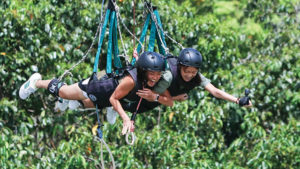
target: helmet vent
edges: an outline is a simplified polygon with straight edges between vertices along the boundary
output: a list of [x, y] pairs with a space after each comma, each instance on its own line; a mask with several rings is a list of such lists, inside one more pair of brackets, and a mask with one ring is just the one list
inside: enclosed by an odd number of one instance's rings
[[202, 62], [202, 57], [200, 52], [192, 48], [186, 48], [181, 51], [178, 59], [178, 63], [182, 64], [186, 66], [190, 66], [199, 68]]

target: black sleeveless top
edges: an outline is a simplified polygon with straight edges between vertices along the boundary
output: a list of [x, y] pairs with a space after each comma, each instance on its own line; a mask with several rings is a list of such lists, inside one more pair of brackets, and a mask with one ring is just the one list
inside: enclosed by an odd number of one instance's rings
[[[187, 82], [183, 80], [180, 74], [180, 69], [179, 71], [178, 65], [177, 58], [173, 57], [167, 59], [172, 75], [173, 76], [171, 84], [168, 89], [168, 92], [169, 90], [171, 96], [176, 96], [182, 94], [187, 93], [194, 88], [200, 85], [194, 77], [191, 81]], [[143, 98], [139, 108], [138, 113], [146, 112], [147, 111], [153, 109], [161, 104], [157, 102], [150, 102], [144, 99]], [[129, 105], [131, 106], [127, 107], [126, 106], [126, 110], [132, 112], [136, 111], [136, 109], [138, 104], [137, 102], [135, 103]]]
[[124, 77], [128, 75], [129, 75], [133, 78], [135, 85], [134, 87], [124, 98], [120, 99], [121, 105], [126, 107], [128, 103], [134, 103], [138, 101], [139, 101], [139, 96], [135, 95], [137, 91], [143, 88], [142, 83], [137, 78], [137, 72], [136, 68], [130, 68], [132, 69], [127, 69], [125, 70], [123, 75], [119, 77], [111, 77], [105, 76], [98, 80], [98, 79], [94, 80], [94, 79], [89, 81], [88, 86], [87, 84], [86, 92], [93, 103], [98, 106], [99, 109], [107, 107], [112, 106], [109, 100], [109, 99], [119, 84], [119, 80]]
[[[191, 81], [187, 82], [183, 80], [180, 74], [180, 69], [179, 71], [178, 65], [177, 58], [172, 57], [167, 59], [169, 65], [173, 78], [173, 79], [169, 88], [168, 89], [169, 93], [170, 91], [171, 96], [176, 96], [182, 94], [187, 93], [194, 88], [200, 85], [194, 77]], [[197, 75], [198, 77], [198, 74]]]
[[138, 80], [137, 75], [137, 70], [138, 69], [134, 68], [130, 70], [127, 70], [127, 73], [133, 78], [135, 85], [133, 89], [123, 98], [120, 100], [122, 105], [123, 102], [124, 104], [129, 103], [133, 103], [138, 101], [140, 97], [137, 95], [136, 94], [137, 91], [143, 88], [143, 86], [142, 82]]

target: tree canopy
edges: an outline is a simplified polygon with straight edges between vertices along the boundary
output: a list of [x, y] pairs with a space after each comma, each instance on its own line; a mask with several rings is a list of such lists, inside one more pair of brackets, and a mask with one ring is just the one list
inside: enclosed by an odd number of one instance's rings
[[[253, 107], [249, 109], [242, 108], [235, 104], [217, 99], [200, 87], [189, 93], [189, 101], [178, 102], [172, 107], [163, 107], [138, 115], [136, 122], [137, 140], [133, 147], [126, 145], [124, 137], [120, 134], [122, 123], [120, 117], [113, 126], [105, 122], [106, 114], [102, 115], [104, 138], [112, 151], [118, 168], [297, 168], [300, 164], [300, 91], [300, 26], [300, 4], [298, 0], [240, 0], [213, 1], [197, 0], [152, 0], [153, 4], [158, 7], [164, 30], [173, 38], [184, 46], [194, 48], [200, 51], [204, 58], [204, 63], [201, 72], [217, 87], [233, 95], [242, 97], [245, 88], [250, 88]], [[91, 44], [100, 21], [101, 1], [89, 0], [1, 0], [0, 5], [0, 77], [0, 168], [100, 168], [100, 144], [93, 139], [91, 129], [97, 120], [92, 111], [70, 110], [63, 112], [54, 111], [54, 98], [45, 91], [39, 91], [25, 101], [18, 98], [18, 89], [33, 72], [40, 72], [45, 80], [60, 76], [64, 71], [80, 60]], [[139, 37], [145, 20], [143, 1], [136, 1], [136, 25], [133, 19], [132, 0], [117, 0], [124, 24]], [[68, 76], [65, 80], [68, 84], [89, 77], [93, 69], [93, 63], [97, 48], [96, 44], [87, 59], [72, 71], [73, 77]], [[134, 49], [132, 37], [120, 24], [128, 54]], [[166, 37], [167, 46], [174, 55], [178, 55], [181, 48]], [[104, 155], [106, 167], [110, 166], [110, 158], [105, 150]], [[107, 47], [107, 39], [102, 48], [103, 56]], [[100, 61], [102, 69], [104, 63]]]

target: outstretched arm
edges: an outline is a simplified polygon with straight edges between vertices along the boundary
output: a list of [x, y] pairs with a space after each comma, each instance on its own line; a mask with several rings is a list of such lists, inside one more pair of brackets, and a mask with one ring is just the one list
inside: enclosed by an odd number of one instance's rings
[[123, 78], [121, 82], [117, 87], [113, 93], [110, 98], [110, 102], [115, 110], [118, 112], [123, 121], [123, 124], [122, 135], [126, 134], [129, 130], [133, 128], [133, 125], [129, 117], [124, 110], [119, 100], [127, 95], [134, 87], [134, 83], [133, 79], [129, 76], [127, 76]]
[[[219, 89], [214, 86], [210, 83], [206, 85], [205, 88], [205, 89], [215, 97], [229, 101], [233, 102], [238, 104], [239, 101], [238, 98], [235, 97], [227, 93], [226, 92]], [[251, 101], [249, 101], [249, 105], [244, 106], [246, 107], [251, 107], [252, 105]]]

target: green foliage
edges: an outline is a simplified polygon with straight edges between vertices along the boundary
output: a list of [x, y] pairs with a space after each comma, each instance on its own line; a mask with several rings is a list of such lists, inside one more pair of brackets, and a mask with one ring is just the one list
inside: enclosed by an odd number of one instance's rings
[[[177, 103], [172, 107], [164, 107], [139, 115], [136, 122], [137, 141], [133, 147], [127, 146], [124, 137], [119, 134], [123, 123], [118, 119], [115, 125], [103, 124], [104, 138], [112, 151], [118, 168], [297, 168], [300, 164], [299, 120], [300, 114], [300, 66], [299, 1], [291, 0], [204, 1], [200, 0], [160, 1], [156, 0], [152, 3], [158, 7], [164, 29], [169, 35], [186, 47], [194, 47], [202, 53], [205, 62], [201, 71], [217, 87], [236, 96], [242, 96], [245, 88], [250, 88], [253, 108], [249, 109], [241, 108], [234, 104], [216, 99], [200, 88], [193, 90], [188, 101]], [[0, 168], [100, 168], [100, 143], [95, 140], [91, 132], [92, 125], [96, 122], [96, 117], [88, 112], [72, 111], [54, 112], [54, 99], [44, 91], [37, 92], [26, 101], [18, 99], [18, 90], [22, 83], [34, 72], [39, 71], [45, 79], [60, 76], [64, 71], [80, 60], [91, 44], [100, 19], [101, 1], [73, 0], [38, 0], [1, 0], [0, 5], [0, 39], [0, 138]], [[96, 50], [96, 44], [85, 61], [73, 70], [73, 78], [67, 78], [66, 82], [75, 82], [90, 75]], [[123, 20], [131, 31], [134, 27], [131, 0], [117, 0]], [[135, 33], [140, 35], [144, 19], [143, 12], [143, 4], [139, 0], [136, 7], [136, 18]], [[133, 49], [132, 36], [121, 26], [124, 41], [130, 53]], [[181, 49], [166, 37], [167, 44], [172, 54], [177, 55]], [[103, 151], [106, 168], [112, 164], [107, 152]], [[104, 57], [108, 44], [104, 43], [102, 49]], [[102, 69], [103, 61], [99, 63]]]

